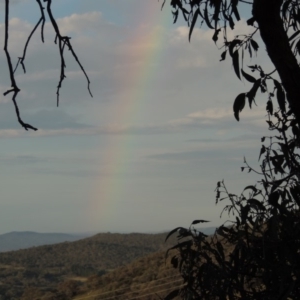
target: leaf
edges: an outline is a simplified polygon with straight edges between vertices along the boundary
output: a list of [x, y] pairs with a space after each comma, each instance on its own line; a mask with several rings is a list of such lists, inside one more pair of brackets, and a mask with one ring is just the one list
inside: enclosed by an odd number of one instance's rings
[[266, 109], [269, 114], [270, 112], [270, 115], [273, 115], [273, 105], [271, 100], [270, 99], [267, 103]]
[[250, 91], [247, 93], [247, 97], [249, 101], [249, 106], [251, 109], [252, 103], [253, 102], [256, 95], [258, 89], [261, 83], [261, 79], [257, 79], [259, 80], [256, 80]]
[[255, 18], [253, 17], [251, 17], [251, 18], [247, 20], [247, 25], [252, 26], [253, 26], [254, 22], [255, 22]]
[[282, 7], [282, 14], [284, 18], [285, 20], [286, 18], [286, 17], [288, 9], [289, 6], [292, 1], [293, 0], [289, 0], [285, 1]]
[[195, 220], [190, 224], [192, 225], [200, 223], [204, 223], [209, 222], [211, 221], [203, 220]]
[[241, 68], [241, 72], [245, 79], [250, 82], [253, 83], [257, 82], [256, 81], [256, 79], [252, 76], [248, 74], [242, 69]]
[[236, 39], [232, 41], [231, 41], [229, 45], [229, 53], [232, 57], [234, 53], [233, 54], [234, 47], [240, 44], [241, 42], [241, 40], [240, 39]]
[[266, 210], [264, 205], [259, 201], [256, 199], [250, 199], [247, 201], [250, 206], [255, 206], [260, 210], [264, 211]]
[[215, 32], [212, 38], [215, 43], [216, 43], [218, 39], [218, 35], [221, 30], [220, 28], [216, 30], [215, 31]]
[[240, 16], [238, 10], [236, 6], [233, 7], [233, 12], [238, 22], [239, 20], [240, 22]]
[[252, 39], [250, 41], [251, 45], [255, 51], [257, 51], [259, 47], [257, 43], [257, 42]]
[[233, 54], [232, 58], [233, 62], [233, 66], [236, 74], [239, 79], [241, 79], [240, 75], [239, 62], [239, 54], [237, 49]]
[[286, 112], [285, 103], [285, 94], [281, 85], [277, 80], [273, 80], [274, 82], [274, 84], [277, 90], [277, 99], [279, 107], [282, 112]]
[[176, 245], [168, 249], [165, 255], [166, 259], [167, 258], [169, 251], [172, 250], [179, 248], [181, 248], [187, 246], [189, 249], [192, 246], [193, 242], [192, 240], [187, 240], [189, 241], [185, 241], [181, 243], [176, 244]]
[[[248, 49], [250, 57], [251, 59], [252, 57], [252, 49], [251, 44], [248, 45]], [[252, 71], [253, 73], [253, 68]]]
[[162, 10], [165, 4], [166, 0], [164, 0], [162, 4], [161, 9]]
[[220, 61], [222, 61], [226, 59], [226, 57], [227, 51], [225, 51], [221, 54], [221, 58]]
[[189, 33], [189, 41], [190, 41], [192, 33], [198, 17], [199, 13], [199, 7], [195, 12], [193, 18], [190, 28]]
[[259, 159], [257, 160], [260, 160], [261, 155], [265, 153], [266, 151], [266, 149], [264, 145], [262, 145], [262, 147], [260, 151]]
[[204, 19], [207, 25], [210, 29], [214, 29], [214, 28], [211, 24], [209, 19], [208, 12], [207, 3], [206, 6], [204, 10]]
[[179, 11], [177, 9], [176, 11], [171, 13], [173, 13], [174, 21], [173, 19], [173, 24], [176, 23], [176, 22], [178, 18]]
[[187, 230], [187, 229], [182, 227], [178, 227], [176, 228], [171, 231], [170, 231], [165, 240], [166, 242], [167, 240], [170, 236], [176, 232], [181, 229], [184, 230], [188, 231]]
[[231, 29], [233, 30], [234, 28], [235, 23], [234, 22], [232, 17], [230, 15], [229, 18], [229, 24]]
[[297, 31], [293, 34], [290, 36], [288, 40], [290, 41], [294, 39], [298, 34], [299, 36], [300, 30], [299, 30]]
[[221, 5], [221, 1], [216, 1], [215, 5], [215, 9], [213, 17], [213, 20], [215, 20], [215, 30], [217, 30], [217, 28], [219, 17], [220, 9]]
[[238, 95], [235, 100], [234, 103], [233, 107], [234, 115], [237, 121], [239, 121], [239, 114], [243, 109], [245, 105], [245, 101], [246, 93], [242, 93]]
[[243, 191], [245, 191], [249, 189], [250, 189], [254, 192], [257, 192], [257, 188], [255, 186], [251, 185], [246, 187], [245, 187]]

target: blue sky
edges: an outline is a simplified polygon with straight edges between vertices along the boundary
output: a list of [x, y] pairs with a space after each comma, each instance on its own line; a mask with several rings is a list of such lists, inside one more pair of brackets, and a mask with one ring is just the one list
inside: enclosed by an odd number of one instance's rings
[[[56, 87], [59, 76], [59, 59], [55, 45], [53, 30], [47, 21], [45, 32], [45, 44], [40, 43], [39, 34], [35, 35], [29, 48], [26, 63], [28, 72], [24, 75], [19, 68], [16, 78], [21, 91], [18, 98], [23, 119], [40, 129], [36, 132], [25, 132], [17, 122], [9, 96], [0, 98], [0, 129], [1, 149], [0, 153], [1, 233], [16, 230], [30, 230], [44, 232], [99, 232], [103, 231], [122, 232], [150, 232], [168, 230], [178, 226], [188, 226], [192, 220], [201, 218], [211, 220], [211, 226], [220, 224], [219, 216], [223, 205], [215, 206], [215, 188], [217, 181], [224, 179], [233, 192], [240, 193], [244, 186], [255, 182], [255, 175], [240, 173], [244, 155], [256, 168], [260, 145], [260, 137], [267, 133], [264, 119], [266, 98], [262, 94], [257, 97], [258, 105], [251, 110], [246, 106], [239, 123], [233, 117], [232, 106], [235, 96], [250, 89], [249, 84], [237, 80], [230, 61], [219, 62], [220, 52], [211, 39], [213, 33], [205, 29], [195, 28], [191, 43], [188, 43], [188, 31], [183, 22], [173, 25], [169, 6], [160, 12], [161, 3], [151, 0], [102, 0], [54, 0], [53, 11], [63, 33], [71, 36], [74, 47], [91, 80], [92, 98], [88, 94], [84, 77], [70, 55], [67, 55], [67, 77], [61, 90], [60, 107], [56, 108]], [[20, 56], [27, 35], [39, 16], [36, 1], [11, 1], [10, 46], [13, 63]], [[4, 53], [0, 57], [0, 87], [2, 94], [10, 85]], [[256, 61], [269, 67], [265, 51], [262, 46]], [[248, 31], [244, 19], [238, 24], [236, 33]], [[0, 27], [2, 36], [4, 27], [2, 17]], [[154, 36], [154, 32], [160, 32], [160, 40]]]

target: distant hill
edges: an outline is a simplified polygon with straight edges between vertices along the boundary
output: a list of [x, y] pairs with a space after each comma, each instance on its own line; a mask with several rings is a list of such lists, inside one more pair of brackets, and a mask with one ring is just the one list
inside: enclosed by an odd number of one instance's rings
[[10, 251], [15, 250], [24, 249], [36, 246], [55, 244], [64, 242], [68, 241], [70, 242], [85, 238], [90, 235], [76, 235], [60, 233], [40, 233], [29, 231], [15, 231], [7, 233], [0, 235], [0, 252]]
[[[25, 290], [31, 294], [31, 300], [35, 299], [34, 292], [46, 294], [52, 293], [63, 282], [70, 278], [86, 278], [94, 274], [104, 275], [121, 266], [124, 266], [138, 258], [159, 251], [164, 251], [169, 247], [175, 243], [175, 239], [171, 239], [166, 244], [164, 241], [167, 233], [155, 234], [141, 234], [137, 233], [127, 234], [123, 234], [101, 233], [91, 237], [72, 242], [68, 242], [52, 245], [40, 246], [16, 251], [4, 252], [0, 253], [0, 295], [12, 295], [16, 299], [21, 299]], [[60, 299], [58, 296], [51, 299]], [[37, 299], [43, 299], [36, 295]]]

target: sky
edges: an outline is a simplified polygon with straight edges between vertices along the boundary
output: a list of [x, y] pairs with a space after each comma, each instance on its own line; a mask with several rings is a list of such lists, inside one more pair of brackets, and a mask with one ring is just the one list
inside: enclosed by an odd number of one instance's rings
[[[250, 91], [251, 85], [235, 77], [231, 61], [220, 62], [221, 44], [215, 45], [212, 40], [213, 31], [204, 28], [195, 27], [191, 42], [188, 42], [188, 29], [183, 21], [173, 24], [170, 6], [166, 6], [161, 12], [161, 1], [147, 0], [53, 0], [53, 13], [63, 34], [72, 37], [71, 43], [90, 79], [93, 98], [88, 93], [86, 79], [69, 51], [66, 51], [66, 77], [60, 93], [60, 105], [56, 108], [56, 89], [59, 78], [60, 62], [53, 29], [47, 19], [45, 30], [45, 43], [41, 43], [39, 30], [34, 35], [28, 49], [25, 64], [28, 71], [25, 75], [20, 67], [16, 73], [17, 84], [21, 90], [17, 98], [23, 120], [39, 128], [36, 132], [27, 132], [18, 124], [10, 97], [2, 94], [11, 86], [4, 51], [0, 53], [0, 192], [1, 199], [0, 220], [0, 233], [28, 230], [42, 232], [158, 232], [172, 229], [178, 226], [188, 227], [194, 219], [210, 220], [207, 226], [219, 226], [226, 218], [220, 219], [220, 212], [226, 203], [215, 205], [215, 189], [217, 182], [224, 179], [230, 192], [240, 194], [245, 186], [255, 183], [259, 178], [253, 174], [241, 173], [244, 155], [253, 168], [259, 168], [258, 156], [261, 145], [260, 137], [268, 134], [265, 119], [266, 96], [257, 94], [257, 105], [250, 110], [247, 104], [241, 115], [240, 123], [235, 120], [232, 109], [234, 99], [240, 93]], [[9, 48], [14, 66], [22, 52], [28, 35], [40, 16], [37, 1], [11, 0]], [[245, 57], [245, 64], [262, 64], [271, 70], [264, 47], [260, 47], [258, 56], [250, 60]], [[231, 35], [250, 31], [243, 17]], [[0, 19], [0, 34], [4, 37], [3, 13]]]

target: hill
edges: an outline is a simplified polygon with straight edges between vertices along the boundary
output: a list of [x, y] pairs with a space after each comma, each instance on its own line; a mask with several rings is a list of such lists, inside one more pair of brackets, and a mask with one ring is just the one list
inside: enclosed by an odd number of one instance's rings
[[61, 243], [67, 241], [74, 241], [88, 237], [90, 235], [76, 235], [60, 233], [41, 233], [29, 231], [16, 231], [7, 233], [0, 235], [0, 252], [10, 251], [24, 249], [36, 246], [46, 245], [53, 244]]
[[165, 251], [161, 251], [156, 253], [148, 255], [138, 259], [127, 265], [116, 269], [104, 275], [93, 275], [81, 283], [78, 277], [70, 278], [64, 282], [60, 283], [57, 288], [47, 292], [36, 289], [31, 287], [26, 289], [21, 299], [24, 300], [35, 300], [39, 299], [48, 300], [52, 299], [59, 300], [73, 299], [78, 300], [112, 299], [116, 300], [131, 299], [156, 300], [167, 295], [170, 291], [183, 284], [182, 279], [177, 271], [172, 268], [168, 260], [165, 260]]
[[166, 233], [156, 234], [141, 234], [137, 233], [127, 234], [120, 234], [102, 233], [94, 236], [73, 242], [66, 242], [58, 244], [35, 247], [21, 250], [0, 253], [0, 290], [1, 300], [14, 298], [21, 299], [25, 290], [32, 289], [45, 295], [57, 290], [62, 282], [71, 279], [77, 278], [81, 279], [96, 274], [103, 275], [121, 266], [124, 266], [138, 258], [159, 251], [163, 251], [175, 242], [174, 240], [164, 243]]
[[[103, 276], [92, 276], [83, 284], [73, 291], [73, 294], [78, 294], [72, 298], [78, 300], [86, 300], [110, 298], [111, 299], [139, 299], [156, 300], [165, 296], [175, 288], [183, 284], [183, 280], [177, 270], [172, 267], [169, 260], [165, 260], [165, 252], [163, 251], [140, 258], [125, 266], [117, 269]], [[65, 282], [65, 287], [68, 285]]]

